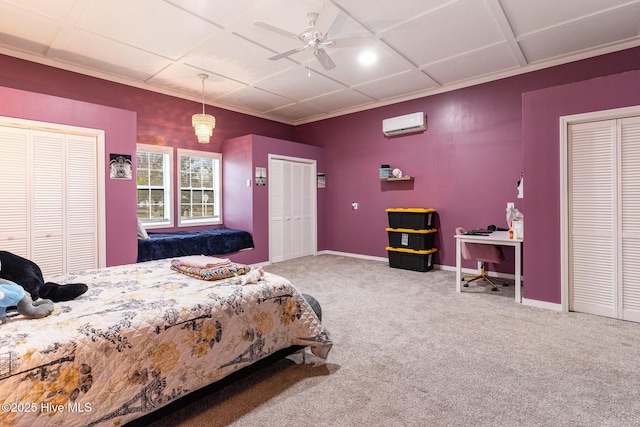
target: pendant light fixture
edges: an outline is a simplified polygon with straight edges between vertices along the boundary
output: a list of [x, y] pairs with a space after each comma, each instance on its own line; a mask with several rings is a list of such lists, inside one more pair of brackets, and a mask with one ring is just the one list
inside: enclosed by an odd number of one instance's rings
[[204, 92], [204, 80], [208, 78], [208, 74], [198, 74], [198, 76], [202, 81], [202, 114], [194, 114], [192, 117], [192, 125], [195, 130], [199, 143], [209, 143], [215, 127], [215, 117], [205, 113]]

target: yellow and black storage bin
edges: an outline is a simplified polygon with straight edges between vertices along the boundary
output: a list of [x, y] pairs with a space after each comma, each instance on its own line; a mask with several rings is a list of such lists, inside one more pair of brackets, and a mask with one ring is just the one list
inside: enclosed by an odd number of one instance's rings
[[388, 214], [389, 226], [386, 230], [388, 234], [389, 244], [386, 248], [389, 259], [389, 263], [391, 267], [423, 272], [433, 269], [434, 261], [434, 254], [438, 251], [435, 247], [435, 237], [438, 229], [434, 228], [436, 210], [432, 208], [389, 208], [385, 210]]
[[419, 229], [429, 229], [433, 227], [434, 221], [434, 215], [436, 210], [432, 208], [387, 208], [388, 218], [390, 228]]
[[434, 247], [435, 239], [435, 235], [438, 229], [422, 229], [392, 228], [390, 227], [385, 229], [388, 234], [389, 246], [395, 248], [402, 248], [420, 250], [430, 249]]
[[403, 248], [395, 248], [390, 246], [386, 248], [388, 252], [390, 267], [410, 270], [422, 272], [427, 272], [433, 268], [433, 254], [438, 250], [435, 248], [424, 250], [418, 250]]

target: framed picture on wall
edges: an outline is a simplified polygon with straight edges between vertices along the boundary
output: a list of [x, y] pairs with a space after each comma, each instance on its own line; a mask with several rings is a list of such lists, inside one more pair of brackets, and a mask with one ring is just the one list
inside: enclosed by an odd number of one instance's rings
[[111, 153], [110, 156], [110, 179], [132, 180], [132, 156], [125, 154], [115, 154]]

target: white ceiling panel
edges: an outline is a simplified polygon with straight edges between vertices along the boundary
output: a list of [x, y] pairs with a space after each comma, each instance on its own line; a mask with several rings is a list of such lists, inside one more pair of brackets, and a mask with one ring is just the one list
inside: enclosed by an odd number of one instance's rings
[[631, 3], [627, 0], [537, 0], [533, 1], [513, 0], [500, 0], [505, 13], [516, 37], [539, 31], [570, 22], [580, 18], [592, 15], [598, 15], [609, 10], [618, 8], [623, 5]]
[[227, 28], [236, 21], [242, 18], [261, 2], [254, 0], [235, 0], [231, 1], [227, 0], [165, 0], [169, 3], [175, 6], [211, 22], [223, 28]]
[[323, 116], [322, 112], [314, 108], [298, 104], [294, 105], [293, 104], [284, 107], [272, 110], [269, 113], [280, 118], [284, 120], [291, 121], [298, 121], [303, 119], [307, 117], [321, 118]]
[[[197, 75], [204, 72], [210, 76], [205, 83], [206, 103], [294, 125], [415, 98], [640, 45], [640, 0], [405, 0], [395, 1], [345, 0], [123, 0], [0, 0], [0, 53], [183, 98], [201, 103], [201, 82]], [[333, 46], [331, 40], [354, 37], [366, 38], [370, 43], [356, 47]], [[323, 48], [336, 66], [325, 69], [313, 53]], [[379, 58], [366, 66], [358, 58], [372, 45]], [[307, 15], [318, 12], [317, 24]], [[268, 59], [289, 50], [280, 60]]]
[[347, 89], [337, 91], [326, 94], [301, 102], [300, 104], [326, 113], [330, 113], [344, 110], [362, 105], [367, 105], [374, 101], [373, 99], [355, 91]]
[[519, 41], [525, 56], [529, 62], [536, 62], [585, 50], [591, 48], [626, 40], [631, 40], [640, 36], [640, 4], [636, 4], [633, 8], [619, 9], [599, 15], [573, 21], [565, 25], [555, 27], [547, 31], [535, 33]]
[[19, 50], [31, 51], [40, 55], [45, 54], [55, 37], [61, 26], [59, 22], [41, 15], [32, 13], [22, 8], [12, 4], [4, 4], [0, 3], [0, 44], [12, 46]]
[[393, 48], [410, 58], [415, 65], [420, 66], [476, 50], [484, 46], [501, 42], [505, 40], [504, 35], [491, 13], [484, 0], [463, 0], [437, 10], [413, 21], [408, 25], [403, 25], [384, 35], [383, 40], [387, 41]]
[[[51, 57], [67, 62], [110, 73], [116, 75], [120, 75], [139, 80], [144, 81], [157, 72], [172, 63], [167, 59], [120, 43], [114, 43], [94, 34], [75, 29], [62, 45], [60, 49], [53, 49], [50, 53]], [[138, 65], [134, 68], [130, 67], [130, 60], [134, 56]], [[96, 52], [101, 53], [96, 56]]]
[[[270, 75], [279, 73], [290, 67], [290, 63], [286, 61], [269, 61], [270, 52], [259, 46], [231, 33], [225, 32], [217, 35], [188, 54], [183, 58], [182, 62], [204, 70], [220, 74], [247, 84], [252, 84]], [[237, 54], [242, 51], [242, 55]]]
[[246, 85], [236, 81], [183, 64], [173, 64], [158, 73], [147, 82], [157, 87], [168, 88], [173, 91], [187, 91], [201, 102], [202, 98], [202, 81], [197, 74], [206, 74], [209, 76], [204, 81], [205, 101], [212, 101], [220, 97], [241, 89]]
[[372, 32], [377, 33], [394, 28], [417, 18], [427, 13], [435, 10], [451, 3], [451, 0], [401, 0], [401, 3], [394, 1], [383, 1], [377, 2], [373, 8], [371, 0], [337, 0], [335, 3], [361, 23]]
[[[310, 65], [320, 72], [332, 79], [337, 80], [348, 86], [352, 86], [376, 80], [400, 73], [407, 69], [407, 62], [400, 57], [392, 55], [381, 43], [376, 43], [362, 49], [354, 48], [336, 48], [327, 50], [333, 60], [337, 64], [336, 68], [329, 71], [324, 71], [315, 60], [311, 60]], [[374, 55], [375, 61], [369, 64], [362, 63], [360, 57], [364, 54], [369, 54]]]
[[176, 60], [182, 56], [216, 32], [217, 27], [202, 19], [175, 7], [163, 1], [153, 0], [98, 0], [90, 3], [77, 23], [78, 27], [101, 36]]
[[215, 100], [223, 105], [228, 105], [244, 111], [252, 111], [264, 114], [269, 111], [284, 107], [289, 105], [296, 104], [293, 100], [268, 92], [253, 87], [247, 86], [237, 91], [227, 94]]
[[425, 93], [429, 90], [439, 87], [437, 83], [422, 73], [418, 73], [410, 71], [405, 72], [376, 81], [370, 82], [354, 87], [360, 92], [380, 101], [396, 98], [401, 98], [410, 94], [421, 93]]
[[282, 93], [286, 91], [287, 97], [299, 101], [318, 96], [324, 93], [336, 91], [345, 87], [338, 83], [323, 76], [313, 71], [309, 71], [296, 66], [285, 70], [287, 71], [269, 77], [255, 84], [256, 87], [274, 93]]
[[3, 3], [24, 9], [33, 15], [37, 15], [58, 21], [58, 22], [62, 22], [72, 8], [76, 0], [62, 0], [58, 1], [44, 0], [8, 0]]
[[423, 70], [442, 85], [448, 85], [484, 75], [488, 75], [514, 69], [519, 66], [518, 62], [505, 42], [497, 45], [490, 46], [467, 54], [454, 57], [423, 67]]

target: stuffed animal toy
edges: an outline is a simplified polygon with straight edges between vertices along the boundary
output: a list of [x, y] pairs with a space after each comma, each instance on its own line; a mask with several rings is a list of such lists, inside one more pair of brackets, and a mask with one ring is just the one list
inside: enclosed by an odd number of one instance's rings
[[252, 268], [248, 273], [244, 275], [242, 279], [242, 283], [243, 285], [248, 284], [256, 284], [260, 281], [261, 281], [264, 275], [264, 271], [261, 267], [259, 268]]
[[45, 317], [53, 312], [54, 306], [51, 300], [42, 299], [36, 302], [33, 302], [30, 295], [24, 291], [22, 287], [13, 282], [4, 279], [0, 279], [0, 323], [3, 321], [7, 307], [17, 306], [18, 313], [28, 318], [40, 318]]
[[40, 298], [46, 299], [56, 302], [71, 300], [86, 292], [88, 288], [86, 284], [73, 284], [61, 285], [51, 282], [44, 282], [42, 273], [38, 265], [31, 261], [7, 251], [0, 251], [0, 278], [10, 281], [22, 287], [30, 296], [33, 301], [37, 301]]

